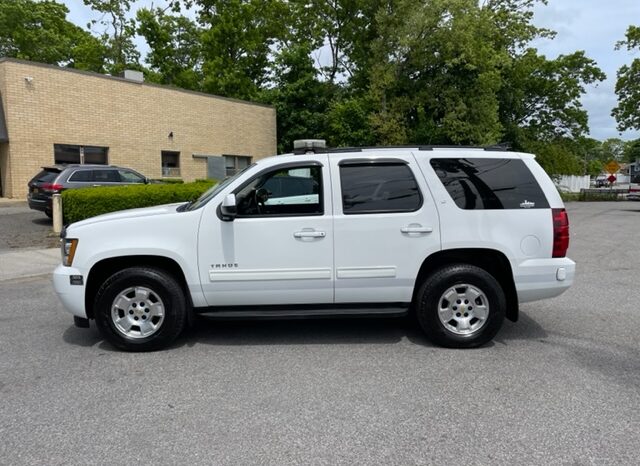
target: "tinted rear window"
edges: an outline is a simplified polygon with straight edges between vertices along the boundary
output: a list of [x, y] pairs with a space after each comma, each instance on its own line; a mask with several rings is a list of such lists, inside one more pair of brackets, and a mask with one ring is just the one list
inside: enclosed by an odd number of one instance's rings
[[92, 174], [92, 170], [78, 170], [73, 173], [69, 178], [68, 182], [91, 182], [93, 179]]
[[490, 158], [446, 159], [437, 158], [431, 160], [431, 164], [446, 189], [458, 207], [468, 210], [481, 209], [510, 209], [533, 208], [549, 208], [548, 202], [542, 190], [536, 180], [522, 160], [518, 159], [494, 159]]
[[50, 183], [54, 181], [60, 173], [59, 171], [51, 170], [43, 170], [35, 176], [32, 180], [34, 182], [46, 183]]
[[418, 210], [422, 204], [422, 198], [417, 184], [409, 167], [404, 164], [356, 164], [340, 166], [340, 172], [342, 192], [343, 212], [347, 214], [382, 213], [401, 212], [410, 212]]

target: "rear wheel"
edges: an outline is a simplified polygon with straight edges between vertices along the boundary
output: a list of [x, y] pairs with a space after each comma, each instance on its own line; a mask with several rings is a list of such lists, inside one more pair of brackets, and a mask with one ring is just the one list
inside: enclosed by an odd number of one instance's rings
[[476, 347], [485, 344], [495, 336], [501, 327], [505, 316], [506, 300], [501, 286], [493, 276], [481, 268], [466, 264], [454, 264], [440, 269], [429, 276], [422, 285], [417, 296], [417, 315], [419, 323], [429, 338], [435, 343], [445, 347], [462, 348]]
[[160, 269], [141, 267], [123, 269], [111, 276], [99, 289], [95, 301], [95, 317], [97, 325], [106, 340], [118, 348], [130, 351], [148, 351], [161, 349], [169, 345], [184, 329], [186, 318], [186, 302], [183, 289], [173, 276]]

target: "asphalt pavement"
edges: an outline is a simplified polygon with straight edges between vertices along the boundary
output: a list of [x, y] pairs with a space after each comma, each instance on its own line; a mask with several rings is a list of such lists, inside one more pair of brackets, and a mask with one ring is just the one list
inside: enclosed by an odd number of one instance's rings
[[217, 322], [201, 320], [168, 351], [141, 354], [119, 353], [102, 340], [95, 329], [78, 329], [57, 301], [48, 276], [0, 280], [0, 464], [12, 464], [292, 464], [481, 464], [637, 464], [640, 427], [640, 250], [637, 239], [640, 222], [640, 203], [573, 203], [568, 205], [572, 231], [569, 255], [579, 264], [575, 286], [559, 298], [523, 305], [519, 323], [507, 322], [492, 344], [475, 350], [449, 350], [432, 346], [407, 319], [370, 319], [267, 322]]
[[25, 201], [17, 201], [2, 199], [0, 197], [0, 253], [5, 251], [28, 248], [33, 249], [40, 249], [54, 247], [58, 244], [58, 236], [52, 233], [52, 221], [42, 212], [31, 210]]

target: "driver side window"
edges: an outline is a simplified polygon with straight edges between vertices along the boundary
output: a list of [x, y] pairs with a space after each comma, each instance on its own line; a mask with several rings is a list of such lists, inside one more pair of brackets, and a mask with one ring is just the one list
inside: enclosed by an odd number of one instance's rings
[[322, 191], [322, 167], [318, 165], [302, 165], [297, 167], [278, 168], [259, 174], [236, 192], [238, 217], [289, 216], [323, 215], [324, 211]]

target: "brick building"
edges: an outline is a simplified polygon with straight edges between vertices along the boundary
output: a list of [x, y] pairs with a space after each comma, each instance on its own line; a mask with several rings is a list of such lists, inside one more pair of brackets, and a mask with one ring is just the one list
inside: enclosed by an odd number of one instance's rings
[[276, 115], [273, 107], [142, 82], [141, 73], [129, 72], [121, 78], [13, 59], [0, 58], [0, 197], [26, 198], [27, 183], [43, 166], [58, 163], [101, 163], [130, 167], [151, 178], [178, 177], [188, 181], [200, 178], [221, 178], [242, 168], [254, 160], [276, 153]]

